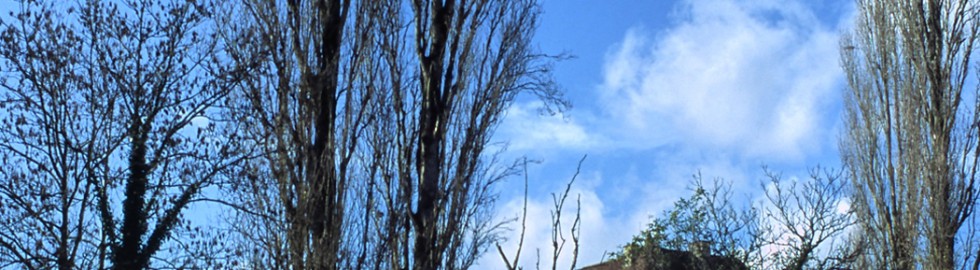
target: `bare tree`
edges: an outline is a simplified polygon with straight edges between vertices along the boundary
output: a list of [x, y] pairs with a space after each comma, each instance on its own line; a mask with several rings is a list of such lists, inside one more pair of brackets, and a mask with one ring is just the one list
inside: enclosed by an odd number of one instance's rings
[[[485, 159], [485, 150], [503, 113], [520, 93], [534, 93], [552, 104], [563, 105], [549, 75], [546, 59], [533, 51], [530, 41], [536, 28], [539, 11], [536, 1], [449, 1], [413, 1], [411, 24], [414, 28], [415, 54], [413, 59], [419, 74], [417, 103], [413, 113], [415, 118], [412, 134], [416, 134], [408, 149], [414, 153], [401, 153], [400, 156], [415, 156], [410, 162], [412, 172], [401, 181], [412, 181], [408, 194], [414, 201], [410, 206], [412, 252], [411, 267], [415, 269], [467, 268], [490, 242], [486, 224], [490, 222], [488, 209], [492, 204], [490, 189], [500, 176], [488, 175], [483, 171], [494, 164]], [[409, 100], [401, 99], [393, 102], [404, 104]]]
[[113, 126], [110, 119], [101, 115], [109, 105], [102, 104], [103, 98], [111, 99], [113, 94], [85, 89], [84, 66], [81, 53], [84, 37], [73, 31], [73, 27], [58, 16], [65, 13], [51, 3], [21, 3], [18, 11], [7, 21], [0, 21], [0, 56], [2, 60], [0, 83], [2, 90], [0, 100], [0, 154], [4, 165], [0, 171], [0, 268], [17, 267], [28, 269], [60, 269], [93, 268], [99, 263], [95, 258], [99, 246], [96, 216], [91, 215], [91, 205], [96, 201], [92, 181], [106, 173], [103, 166], [119, 143], [111, 137]]
[[[692, 196], [676, 201], [673, 207], [654, 219], [649, 226], [612, 257], [627, 269], [673, 269], [680, 267], [687, 269], [827, 269], [846, 268], [854, 265], [854, 252], [859, 249], [848, 241], [848, 231], [856, 221], [850, 211], [839, 207], [847, 202], [848, 194], [845, 190], [847, 184], [839, 172], [816, 169], [811, 170], [809, 179], [792, 180], [788, 185], [780, 174], [765, 169], [767, 179], [762, 182], [765, 198], [761, 205], [739, 209], [732, 201], [731, 182], [719, 179], [707, 184], [698, 173], [691, 183]], [[683, 260], [677, 251], [696, 253], [698, 248], [709, 248], [712, 255], [730, 261]]]
[[243, 1], [239, 20], [228, 20], [236, 45], [231, 54], [241, 66], [256, 66], [259, 72], [246, 83], [232, 118], [243, 120], [250, 143], [264, 148], [265, 159], [253, 161], [239, 171], [248, 181], [236, 191], [251, 194], [236, 204], [244, 215], [241, 229], [263, 234], [245, 243], [259, 243], [263, 250], [253, 255], [254, 263], [275, 268], [350, 268], [453, 269], [469, 267], [495, 238], [496, 225], [490, 221], [495, 194], [493, 185], [516, 172], [517, 164], [498, 164], [496, 152], [487, 150], [503, 113], [519, 93], [534, 93], [556, 108], [565, 106], [549, 75], [549, 59], [532, 51], [530, 41], [539, 11], [534, 1], [409, 1]]
[[972, 55], [978, 36], [980, 21], [977, 1], [903, 1], [858, 0], [859, 13], [855, 31], [842, 39], [842, 65], [848, 78], [846, 135], [842, 142], [842, 157], [847, 166], [856, 190], [855, 205], [869, 244], [866, 259], [873, 265], [886, 265], [895, 269], [953, 269], [960, 263], [956, 261], [956, 244], [960, 229], [973, 213], [976, 202], [977, 152], [979, 100], [963, 104], [963, 90], [967, 87]]
[[[569, 269], [575, 269], [577, 263], [580, 245], [581, 223], [581, 205], [580, 196], [576, 201], [576, 211], [570, 225], [560, 217], [565, 210], [565, 203], [571, 191], [572, 186], [579, 175], [581, 168], [586, 156], [579, 160], [575, 173], [566, 185], [563, 193], [552, 193], [553, 208], [551, 210], [551, 214], [552, 256], [550, 261], [553, 269], [557, 269], [558, 263], [566, 244], [571, 244], [572, 248], [571, 255], [572, 259]], [[499, 255], [509, 270], [523, 269], [520, 266], [526, 231], [528, 195], [527, 191], [528, 175], [527, 168], [528, 162], [525, 157], [522, 164], [524, 180], [524, 186], [523, 205], [520, 217], [512, 220], [513, 221], [519, 220], [521, 224], [517, 247], [512, 257], [508, 257], [502, 246], [500, 245], [500, 241], [496, 241], [495, 245]], [[535, 263], [540, 270], [540, 255]]]
[[573, 220], [570, 226], [567, 237], [563, 228], [562, 212], [565, 208], [565, 203], [571, 190], [572, 185], [580, 173], [581, 165], [585, 158], [584, 156], [580, 161], [572, 178], [566, 185], [564, 190], [560, 195], [552, 193], [553, 205], [551, 212], [552, 256], [552, 270], [557, 269], [557, 263], [564, 250], [565, 245], [569, 243], [569, 237], [571, 238], [572, 252], [571, 251], [572, 259], [569, 269], [574, 269], [577, 262], [579, 249], [579, 242], [581, 231], [581, 218], [580, 214], [581, 204], [581, 200], [580, 196], [576, 198], [576, 212]]
[[849, 195], [845, 190], [848, 183], [842, 176], [842, 171], [822, 170], [818, 167], [810, 170], [809, 179], [787, 181], [779, 174], [766, 169], [766, 175], [768, 179], [763, 186], [769, 207], [762, 207], [764, 243], [779, 248], [771, 258], [776, 258], [763, 264], [780, 269], [794, 270], [811, 269], [833, 269], [845, 267], [852, 262], [847, 255], [851, 248], [846, 241], [847, 232], [856, 222], [851, 209], [847, 204]]
[[[201, 191], [223, 182], [222, 172], [245, 158], [228, 139], [217, 134], [216, 124], [207, 118], [211, 110], [227, 93], [243, 70], [223, 62], [219, 52], [222, 45], [213, 36], [209, 18], [213, 3], [130, 1], [112, 2], [90, 1], [60, 6], [48, 2], [22, 2], [21, 10], [12, 22], [4, 22], [3, 55], [9, 72], [4, 79], [4, 103], [10, 103], [13, 113], [5, 115], [14, 131], [2, 135], [3, 158], [20, 166], [4, 172], [11, 180], [4, 179], [4, 199], [17, 201], [7, 219], [17, 223], [3, 229], [4, 242], [9, 242], [16, 265], [28, 268], [96, 268], [137, 269], [150, 267], [155, 261], [161, 264], [183, 266], [199, 265], [194, 261], [173, 261], [177, 256], [162, 259], [155, 256], [177, 232], [191, 227], [182, 214], [190, 204], [204, 199]], [[30, 252], [24, 249], [23, 241], [33, 242]], [[50, 262], [46, 253], [54, 253], [54, 263]], [[33, 176], [26, 174], [27, 169], [37, 173]]]
[[[91, 43], [90, 87], [118, 95], [115, 100], [106, 101], [110, 106], [104, 115], [118, 121], [120, 134], [109, 137], [123, 139], [117, 158], [127, 163], [119, 172], [123, 177], [114, 177], [111, 173], [100, 183], [95, 185], [98, 195], [97, 210], [101, 218], [104, 236], [108, 243], [111, 267], [118, 269], [134, 269], [148, 267], [156, 254], [179, 226], [185, 222], [182, 213], [189, 205], [200, 198], [201, 191], [221, 182], [224, 171], [248, 157], [238, 152], [233, 141], [216, 133], [215, 122], [208, 121], [209, 111], [223, 99], [244, 70], [224, 62], [219, 54], [223, 44], [214, 38], [210, 17], [213, 4], [206, 2], [173, 2], [127, 1], [119, 4], [91, 1], [81, 7], [80, 24]], [[116, 219], [109, 194], [121, 186], [121, 217]]]
[[[357, 204], [348, 196], [365, 193], [366, 187], [360, 187], [369, 167], [358, 161], [361, 134], [373, 120], [370, 108], [379, 91], [372, 83], [370, 51], [374, 15], [382, 1], [271, 1], [242, 1], [239, 12], [232, 12], [233, 18], [224, 22], [236, 35], [225, 37], [237, 43], [231, 54], [242, 65], [255, 65], [259, 71], [243, 88], [240, 100], [230, 105], [237, 110], [232, 116], [247, 129], [246, 138], [263, 149], [265, 159], [254, 164], [244, 171], [250, 180], [243, 183], [244, 198], [238, 203], [256, 211], [245, 213], [244, 221], [256, 223], [242, 228], [247, 236], [260, 226], [268, 235], [255, 241], [265, 242], [261, 257], [269, 259], [267, 267], [282, 269], [334, 269], [352, 262], [350, 253], [343, 246], [350, 233], [368, 233], [368, 228], [350, 228], [351, 219], [372, 212], [369, 204]], [[368, 207], [349, 214], [346, 210], [362, 206]]]
[[[528, 197], [528, 174], [527, 170], [528, 162], [525, 156], [523, 160], [523, 167], [524, 189], [522, 210], [519, 219], [521, 225], [516, 249], [513, 256], [509, 258], [501, 246], [499, 242], [495, 243], [496, 248], [507, 269], [510, 270], [514, 270], [519, 269], [521, 255], [524, 247], [525, 233], [526, 235], [527, 229]], [[552, 230], [560, 230], [556, 227], [553, 227]], [[519, 220], [516, 217], [514, 221]], [[509, 239], [500, 239], [504, 241]], [[560, 207], [557, 211], [561, 211]], [[574, 176], [572, 180], [574, 182]]]

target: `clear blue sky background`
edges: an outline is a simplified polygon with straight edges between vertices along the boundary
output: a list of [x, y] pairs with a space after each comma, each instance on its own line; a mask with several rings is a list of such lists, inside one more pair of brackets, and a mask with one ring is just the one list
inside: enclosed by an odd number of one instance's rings
[[[848, 0], [739, 0], [619, 1], [543, 0], [544, 13], [536, 38], [541, 50], [547, 53], [567, 52], [577, 57], [555, 64], [556, 77], [576, 107], [560, 116], [539, 115], [540, 104], [532, 99], [521, 100], [511, 108], [496, 138], [510, 142], [509, 157], [526, 156], [543, 162], [531, 168], [528, 235], [522, 258], [526, 269], [533, 269], [538, 248], [542, 257], [542, 267], [550, 268], [550, 223], [551, 193], [560, 191], [575, 170], [577, 160], [588, 153], [579, 178], [573, 188], [573, 196], [581, 194], [583, 231], [578, 267], [599, 262], [605, 252], [613, 251], [642, 229], [650, 219], [690, 193], [685, 187], [699, 170], [706, 179], [722, 178], [732, 181], [739, 204], [759, 200], [763, 177], [762, 165], [782, 172], [786, 178], [805, 177], [807, 169], [814, 166], [839, 167], [838, 143], [844, 82], [838, 59], [839, 35], [853, 23], [854, 4]], [[498, 213], [500, 219], [516, 217], [520, 211], [522, 182], [517, 178], [503, 185]], [[479, 269], [500, 269], [503, 265], [494, 249], [481, 259]], [[504, 246], [506, 250], [515, 250], [517, 231]], [[571, 257], [565, 256], [559, 261], [566, 269]]]

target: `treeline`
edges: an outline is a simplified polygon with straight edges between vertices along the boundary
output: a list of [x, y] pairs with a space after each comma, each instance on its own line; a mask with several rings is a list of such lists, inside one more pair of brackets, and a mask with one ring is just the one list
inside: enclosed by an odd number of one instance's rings
[[[500, 224], [493, 220], [496, 183], [519, 173], [526, 162], [500, 160], [492, 136], [506, 109], [521, 95], [540, 98], [550, 111], [568, 108], [549, 72], [554, 57], [537, 52], [531, 42], [541, 10], [536, 1], [277, 0], [210, 1], [94, 0], [88, 1], [22, 1], [0, 20], [0, 153], [0, 268], [45, 269], [243, 268], [256, 269], [465, 269], [498, 240]], [[203, 205], [218, 207], [230, 219], [219, 230], [197, 221], [209, 219], [187, 209]]]
[[[22, 1], [0, 20], [0, 248], [0, 268], [47, 269], [239, 268], [263, 269], [466, 269], [499, 241], [500, 223], [493, 220], [496, 183], [525, 172], [526, 162], [501, 160], [492, 135], [510, 104], [523, 95], [540, 99], [550, 111], [569, 107], [549, 73], [554, 58], [536, 51], [531, 43], [541, 10], [535, 0], [219, 1], [86, 0], [73, 2]], [[725, 186], [694, 181], [694, 196], [681, 200], [615, 257], [645, 268], [656, 267], [653, 247], [682, 249], [692, 242], [708, 241], [713, 254], [734, 258], [753, 268], [804, 269], [980, 269], [976, 211], [980, 147], [980, 92], [975, 54], [980, 26], [980, 4], [973, 0], [913, 1], [858, 0], [855, 28], [841, 39], [841, 62], [847, 79], [840, 171], [814, 171], [810, 179], [792, 184], [775, 173], [766, 174], [765, 201], [756, 207], [735, 208]], [[555, 197], [554, 228], [553, 247], [571, 243], [574, 268], [579, 221], [562, 227], [560, 213], [568, 198], [568, 189]], [[217, 230], [190, 207], [212, 206], [227, 214]], [[521, 252], [496, 248], [509, 268], [517, 268]]]

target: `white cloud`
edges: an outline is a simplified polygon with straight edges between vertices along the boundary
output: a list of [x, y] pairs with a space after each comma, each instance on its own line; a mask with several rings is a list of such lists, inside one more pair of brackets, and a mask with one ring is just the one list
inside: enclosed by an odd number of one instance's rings
[[[682, 0], [676, 21], [668, 30], [656, 31], [633, 28], [607, 54], [597, 101], [599, 111], [586, 112], [586, 118], [541, 115], [536, 112], [541, 103], [517, 103], [510, 110], [498, 133], [510, 141], [510, 148], [516, 152], [551, 150], [587, 151], [599, 168], [588, 181], [579, 181], [571, 194], [582, 194], [582, 249], [579, 254], [578, 267], [599, 262], [605, 252], [613, 251], [643, 229], [653, 215], [658, 215], [680, 197], [690, 195], [686, 184], [699, 169], [707, 182], [717, 176], [733, 182], [735, 200], [753, 202], [750, 192], [759, 192], [760, 164], [799, 165], [801, 160], [834, 144], [836, 132], [829, 128], [839, 119], [834, 105], [838, 102], [841, 79], [837, 58], [838, 43], [837, 26], [825, 26], [801, 0]], [[531, 198], [528, 206], [529, 218], [522, 260], [526, 269], [532, 269], [539, 249], [543, 268], [549, 268], [551, 254], [549, 221], [552, 198], [547, 194]], [[494, 248], [480, 259], [479, 269], [502, 269], [504, 264]], [[513, 217], [520, 213], [522, 198], [511, 198], [498, 212], [501, 217]], [[502, 245], [510, 257], [516, 248], [517, 231]], [[570, 258], [566, 250], [558, 265], [568, 265]]]
[[[657, 216], [671, 207], [678, 198], [690, 196], [689, 182], [699, 169], [703, 171], [703, 178], [709, 183], [717, 176], [723, 176], [727, 180], [736, 181], [733, 192], [736, 198], [741, 198], [746, 190], [755, 185], [743, 185], [749, 177], [727, 158], [716, 158], [697, 165], [687, 163], [682, 160], [651, 160], [630, 168], [624, 172], [610, 173], [616, 179], [609, 179], [598, 171], [583, 172], [573, 187], [563, 215], [563, 226], [571, 226], [574, 212], [576, 196], [581, 195], [581, 245], [576, 267], [591, 265], [606, 259], [605, 254], [615, 251], [643, 229], [651, 220], [651, 216]], [[550, 269], [552, 256], [550, 216], [553, 205], [551, 194], [532, 194], [528, 204], [528, 221], [521, 261], [525, 269], [534, 269], [539, 251], [542, 269]], [[511, 198], [501, 205], [498, 212], [498, 221], [519, 217], [522, 209], [523, 197]], [[480, 259], [477, 269], [503, 269], [505, 265], [494, 247]], [[503, 234], [509, 239], [501, 245], [511, 259], [518, 244], [520, 223], [512, 223], [508, 226], [514, 230]], [[558, 261], [559, 269], [568, 269], [571, 259], [572, 246], [569, 242]], [[546, 190], [559, 191], [565, 186], [552, 183]], [[566, 234], [570, 228], [564, 227]]]
[[837, 58], [837, 33], [822, 26], [813, 14], [795, 2], [769, 1], [706, 0], [685, 2], [687, 18], [673, 28], [652, 37], [640, 28], [630, 30], [619, 45], [609, 52], [604, 69], [604, 83], [599, 87], [601, 99], [608, 114], [621, 122], [608, 129], [615, 137], [626, 141], [627, 147], [651, 147], [676, 143], [703, 148], [729, 150], [756, 157], [763, 156], [794, 159], [826, 142], [827, 131], [820, 129], [824, 122], [836, 120], [836, 114], [829, 115], [824, 108], [837, 98], [836, 88], [841, 78]]
[[498, 133], [509, 141], [509, 149], [520, 152], [532, 149], [536, 150], [555, 149], [583, 149], [598, 143], [598, 138], [587, 133], [582, 125], [575, 120], [560, 113], [550, 115], [540, 112], [543, 108], [543, 103], [539, 101], [514, 104], [507, 110], [506, 119], [501, 125]]

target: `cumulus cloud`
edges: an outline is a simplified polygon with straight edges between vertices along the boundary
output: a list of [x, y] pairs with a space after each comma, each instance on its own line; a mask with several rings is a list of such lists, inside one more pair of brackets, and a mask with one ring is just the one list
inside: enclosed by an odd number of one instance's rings
[[[586, 112], [586, 118], [540, 115], [540, 103], [516, 103], [497, 132], [510, 142], [510, 149], [519, 152], [561, 150], [583, 151], [600, 157], [592, 159], [598, 167], [589, 181], [580, 181], [571, 194], [582, 194], [582, 247], [578, 261], [579, 267], [599, 262], [604, 254], [624, 244], [656, 215], [669, 208], [675, 200], [690, 193], [686, 186], [694, 173], [701, 171], [705, 180], [722, 177], [733, 182], [736, 196], [748, 195], [747, 202], [754, 203], [750, 191], [758, 192], [760, 165], [775, 161], [799, 165], [800, 161], [834, 143], [836, 133], [831, 127], [838, 121], [837, 107], [842, 77], [838, 64], [838, 28], [823, 21], [802, 1], [762, 0], [682, 0], [669, 29], [656, 30], [634, 27], [607, 52], [597, 96], [598, 110]], [[544, 269], [550, 266], [551, 247], [550, 214], [552, 204], [550, 194], [532, 195], [528, 207], [528, 224], [522, 261], [526, 269], [532, 269], [539, 251]], [[498, 211], [500, 218], [513, 218], [521, 209], [523, 198], [511, 198]], [[504, 265], [494, 248], [480, 260], [479, 269], [501, 269]], [[518, 231], [511, 231], [502, 246], [509, 256], [516, 250]], [[568, 267], [571, 250], [566, 250], [558, 265]], [[839, 208], [846, 209], [848, 202], [841, 202]]]
[[828, 116], [825, 109], [837, 96], [835, 89], [841, 80], [837, 58], [837, 32], [821, 25], [813, 13], [793, 1], [692, 0], [684, 3], [683, 20], [671, 29], [655, 34], [640, 28], [631, 29], [621, 42], [608, 53], [604, 69], [604, 82], [599, 88], [601, 99], [609, 116], [621, 121], [616, 128], [609, 128], [630, 147], [650, 147], [678, 143], [696, 147], [731, 150], [753, 156], [774, 156], [780, 158], [798, 158], [815, 143], [823, 144], [828, 133], [821, 128], [824, 122], [836, 120], [836, 115]]

